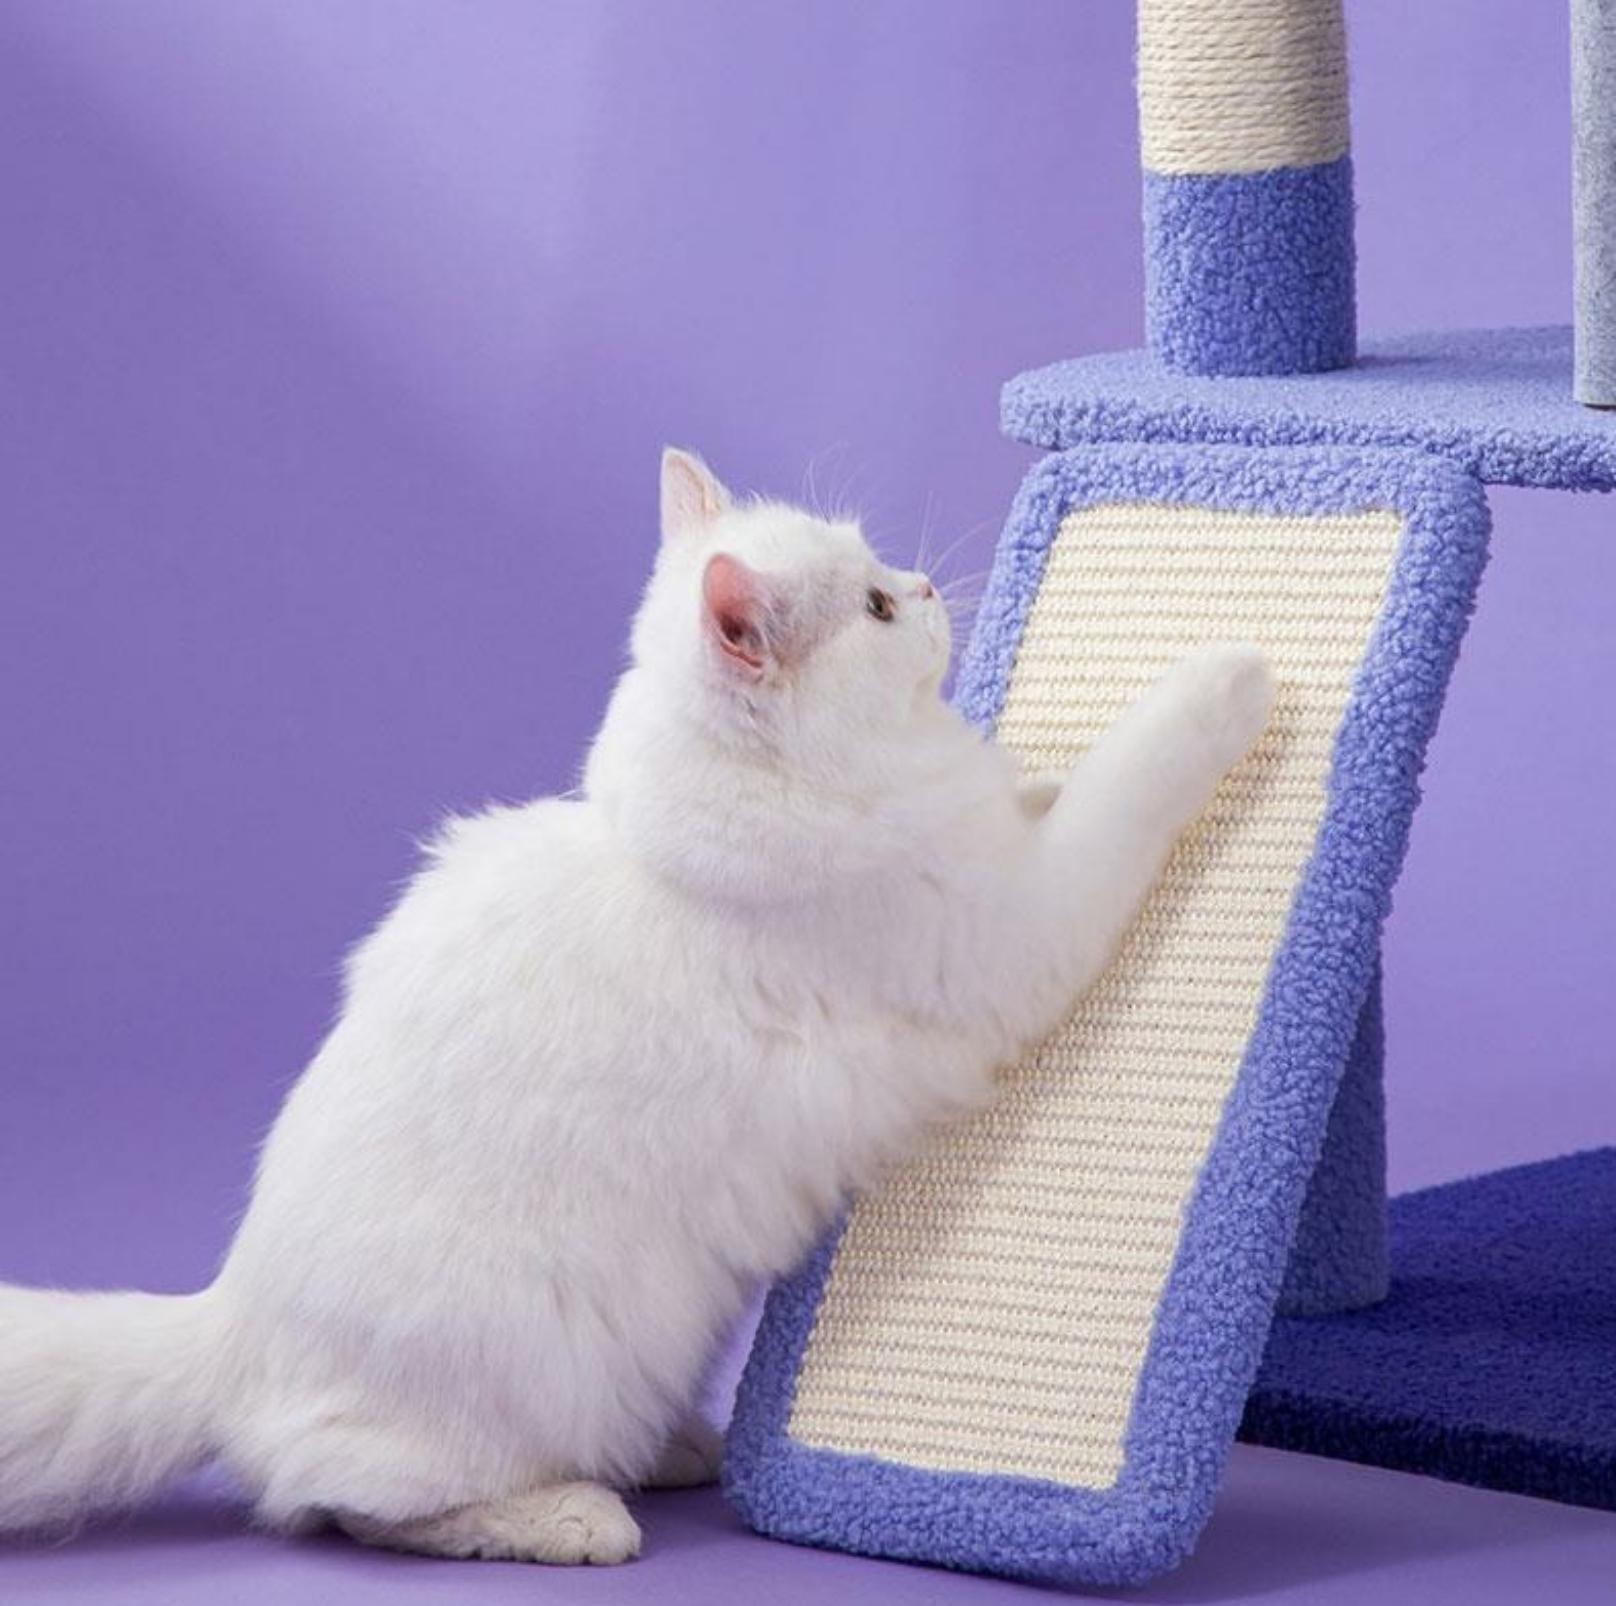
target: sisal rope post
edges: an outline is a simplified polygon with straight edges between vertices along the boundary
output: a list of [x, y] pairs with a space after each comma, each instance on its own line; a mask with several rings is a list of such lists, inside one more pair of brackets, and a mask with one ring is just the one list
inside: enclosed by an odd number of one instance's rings
[[1138, 11], [1138, 92], [1145, 191], [1148, 339], [1159, 359], [1179, 371], [1207, 374], [1281, 374], [1347, 367], [1355, 355], [1354, 278], [1346, 52], [1341, 0], [1140, 0]]

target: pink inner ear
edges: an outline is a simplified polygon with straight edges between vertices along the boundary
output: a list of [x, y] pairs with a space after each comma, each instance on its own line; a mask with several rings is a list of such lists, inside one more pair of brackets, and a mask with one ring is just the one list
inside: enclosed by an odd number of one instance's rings
[[716, 554], [708, 561], [703, 578], [703, 599], [707, 624], [723, 654], [755, 673], [763, 669], [765, 651], [763, 627], [768, 602], [760, 578], [740, 560], [726, 554]]

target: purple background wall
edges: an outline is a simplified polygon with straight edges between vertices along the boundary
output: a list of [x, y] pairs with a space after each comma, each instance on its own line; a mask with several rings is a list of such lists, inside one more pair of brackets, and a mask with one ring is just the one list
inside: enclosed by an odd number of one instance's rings
[[[144, 0], [143, 4], [7, 0], [0, 17], [0, 1277], [187, 1288], [207, 1279], [240, 1204], [253, 1145], [331, 1015], [337, 960], [411, 866], [411, 841], [445, 809], [566, 786], [607, 693], [652, 542], [655, 453], [665, 439], [699, 445], [737, 485], [850, 495], [900, 553], [969, 533], [957, 568], [979, 568], [1029, 454], [995, 437], [996, 385], [1018, 367], [1139, 339], [1141, 316], [1129, 5], [1048, 0], [423, 4], [416, 0]], [[1616, 565], [1609, 504], [1519, 493], [1497, 496], [1497, 555], [1440, 739], [1388, 947], [1394, 1177], [1405, 1185], [1616, 1137], [1611, 976]], [[1364, 327], [1560, 321], [1570, 308], [1564, 7], [1428, 0], [1352, 7]]]

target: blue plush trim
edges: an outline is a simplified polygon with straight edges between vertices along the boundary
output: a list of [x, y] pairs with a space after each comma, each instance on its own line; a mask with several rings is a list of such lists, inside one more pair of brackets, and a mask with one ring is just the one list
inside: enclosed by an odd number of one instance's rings
[[1156, 357], [1174, 370], [1203, 375], [1281, 375], [1341, 368], [1353, 362], [1355, 342], [1355, 293], [1352, 168], [1349, 156], [1325, 164], [1242, 174], [1144, 174], [1147, 340]]
[[1379, 934], [1418, 793], [1417, 777], [1485, 560], [1488, 515], [1479, 484], [1446, 462], [1408, 454], [1113, 446], [1048, 458], [1030, 473], [1012, 510], [961, 676], [960, 706], [985, 727], [997, 717], [1024, 624], [1060, 521], [1071, 508], [1111, 500], [1179, 502], [1234, 509], [1315, 513], [1390, 507], [1404, 516], [1408, 530], [1338, 738], [1327, 813], [1297, 896], [1240, 1073], [1194, 1195], [1138, 1385], [1119, 1480], [1105, 1491], [1036, 1480], [941, 1472], [801, 1445], [787, 1431], [796, 1378], [839, 1233], [771, 1293], [738, 1396], [725, 1465], [726, 1490], [748, 1523], [781, 1539], [1046, 1581], [1116, 1584], [1141, 1581], [1171, 1567], [1189, 1550], [1206, 1518], [1262, 1349], [1295, 1226], [1375, 961]]
[[1030, 444], [1059, 450], [1099, 441], [1236, 443], [1250, 446], [1325, 443], [1421, 449], [1451, 457], [1485, 482], [1576, 490], [1616, 489], [1616, 415], [1579, 406], [1571, 397], [1572, 339], [1569, 328], [1551, 327], [1420, 333], [1367, 342], [1357, 364], [1343, 371], [1278, 378], [1198, 377], [1172, 373], [1146, 351], [1122, 351], [1072, 359], [1021, 374], [1007, 383], [1000, 399], [1004, 432]]

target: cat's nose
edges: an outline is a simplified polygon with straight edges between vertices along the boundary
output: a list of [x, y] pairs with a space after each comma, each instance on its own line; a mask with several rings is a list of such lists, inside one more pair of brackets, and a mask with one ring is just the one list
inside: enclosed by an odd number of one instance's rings
[[934, 596], [934, 588], [929, 579], [923, 576], [918, 587], [918, 596], [922, 599], [929, 599]]

